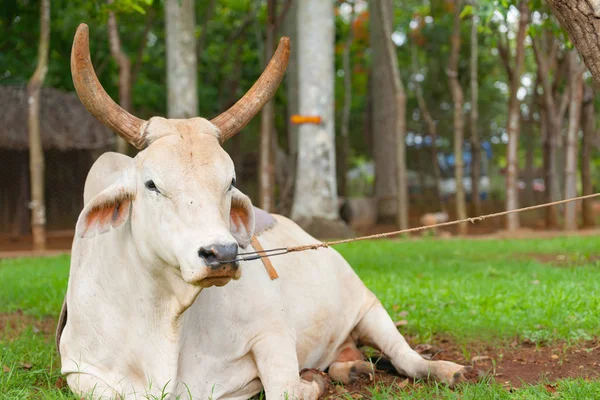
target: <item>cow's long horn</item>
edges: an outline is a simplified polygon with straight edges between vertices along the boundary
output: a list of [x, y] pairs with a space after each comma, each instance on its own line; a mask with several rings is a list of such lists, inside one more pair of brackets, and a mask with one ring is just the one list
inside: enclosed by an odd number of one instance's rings
[[89, 30], [87, 25], [82, 23], [77, 29], [73, 44], [71, 58], [71, 69], [74, 86], [81, 101], [88, 111], [98, 119], [138, 149], [143, 149], [147, 143], [141, 131], [145, 121], [134, 116], [115, 103], [105, 91], [96, 76], [91, 60], [89, 46]]
[[221, 142], [225, 141], [233, 136], [249, 123], [250, 121], [273, 96], [282, 80], [289, 61], [290, 49], [290, 39], [287, 37], [282, 37], [275, 53], [264, 71], [255, 83], [245, 95], [227, 110], [210, 121], [221, 130]]

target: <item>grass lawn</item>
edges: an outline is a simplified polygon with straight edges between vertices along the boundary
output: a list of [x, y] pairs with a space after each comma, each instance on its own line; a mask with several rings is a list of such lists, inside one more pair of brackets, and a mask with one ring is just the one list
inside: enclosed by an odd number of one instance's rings
[[[600, 336], [600, 237], [572, 237], [538, 240], [421, 240], [360, 242], [336, 247], [346, 257], [369, 288], [377, 294], [394, 319], [408, 321], [400, 330], [418, 342], [428, 342], [441, 335], [463, 345], [476, 341], [502, 346], [517, 337], [542, 345], [562, 341], [572, 344]], [[24, 330], [0, 333], [0, 399], [74, 399], [67, 388], [56, 388], [59, 361], [52, 338], [30, 328]], [[35, 318], [58, 316], [67, 282], [69, 258], [63, 257], [0, 260], [0, 315], [22, 310], [23, 314]], [[498, 384], [482, 383], [465, 385], [453, 391], [441, 386], [430, 383], [400, 391], [377, 385], [371, 388], [373, 399], [405, 398], [475, 399], [502, 398], [530, 399], [554, 398], [558, 392], [563, 398], [600, 398], [600, 382], [575, 379], [558, 381], [550, 392], [545, 385], [527, 386], [511, 393]], [[558, 260], [555, 266], [546, 260]]]

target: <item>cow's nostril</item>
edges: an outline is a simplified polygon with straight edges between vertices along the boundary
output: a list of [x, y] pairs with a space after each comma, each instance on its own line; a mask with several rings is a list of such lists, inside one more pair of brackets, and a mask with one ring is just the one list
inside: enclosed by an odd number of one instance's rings
[[229, 244], [219, 244], [214, 246], [214, 253], [216, 254], [217, 260], [222, 262], [225, 261], [231, 261], [236, 259], [238, 252], [238, 247], [237, 243], [231, 243]]
[[219, 264], [216, 254], [211, 250], [208, 250], [204, 248], [200, 248], [198, 251], [198, 256], [203, 259], [205, 260], [205, 262], [211, 266], [218, 266]]

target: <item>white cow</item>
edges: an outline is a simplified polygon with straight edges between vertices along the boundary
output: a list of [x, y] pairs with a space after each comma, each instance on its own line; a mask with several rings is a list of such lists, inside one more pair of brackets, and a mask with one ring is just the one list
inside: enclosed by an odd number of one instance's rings
[[[242, 128], [274, 93], [283, 75], [289, 51], [285, 40], [251, 91], [226, 113], [210, 121], [200, 118], [173, 120], [158, 118], [142, 121], [124, 111], [109, 98], [98, 81], [90, 63], [87, 26], [82, 24], [76, 33], [72, 57], [72, 69], [75, 86], [82, 102], [95, 116], [142, 150], [134, 159], [111, 152], [100, 157], [89, 172], [84, 191], [85, 206], [77, 222], [67, 294], [57, 335], [62, 365], [69, 386], [76, 394], [93, 398], [132, 398], [190, 396], [194, 399], [247, 399], [264, 389], [267, 399], [291, 398], [316, 399], [324, 392], [324, 377], [310, 370], [300, 373], [305, 368], [327, 369], [332, 379], [347, 383], [372, 370], [372, 365], [364, 360], [356, 345], [365, 344], [382, 350], [401, 374], [417, 378], [431, 377], [452, 386], [463, 378], [466, 368], [448, 361], [427, 361], [409, 347], [380, 303], [366, 287], [345, 260], [333, 249], [295, 253], [271, 259], [280, 279], [270, 280], [260, 260], [242, 263], [224, 263], [237, 257], [239, 247], [253, 251], [249, 245], [255, 229], [254, 212], [250, 200], [235, 188], [234, 165], [220, 143]], [[314, 243], [315, 239], [285, 217], [275, 216], [276, 224], [258, 237], [264, 249]]]

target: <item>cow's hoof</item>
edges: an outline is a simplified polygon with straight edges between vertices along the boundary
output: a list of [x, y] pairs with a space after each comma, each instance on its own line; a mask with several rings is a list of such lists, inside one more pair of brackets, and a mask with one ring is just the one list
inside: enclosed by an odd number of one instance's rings
[[364, 361], [351, 361], [347, 362], [336, 362], [329, 367], [328, 373], [332, 380], [338, 382], [345, 384], [350, 384], [362, 377], [366, 377], [369, 381], [373, 381], [374, 375], [374, 366], [370, 362]]
[[469, 382], [473, 380], [473, 375], [475, 371], [472, 367], [468, 366], [462, 366], [459, 370], [453, 373], [451, 379], [449, 379], [448, 384], [450, 388], [454, 388], [458, 384], [466, 382]]
[[312, 368], [313, 369], [305, 369], [300, 372], [300, 377], [304, 380], [311, 382], [315, 382], [318, 384], [321, 394], [325, 393], [328, 387], [329, 382], [325, 373], [316, 369]]
[[447, 361], [435, 361], [436, 365], [436, 370], [434, 375], [437, 380], [447, 384], [451, 388], [455, 387], [457, 384], [473, 380], [474, 369], [468, 365], [467, 367]]

